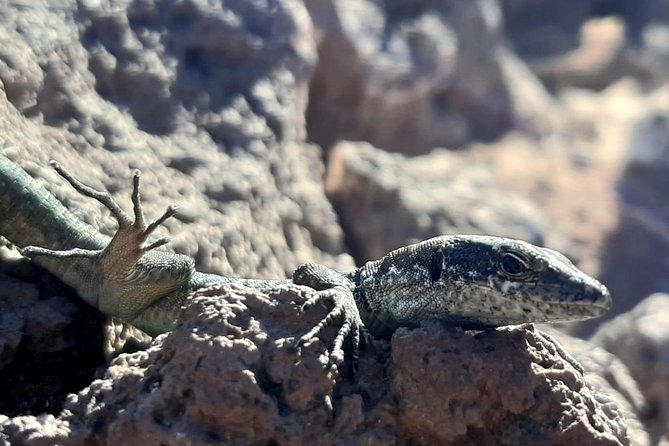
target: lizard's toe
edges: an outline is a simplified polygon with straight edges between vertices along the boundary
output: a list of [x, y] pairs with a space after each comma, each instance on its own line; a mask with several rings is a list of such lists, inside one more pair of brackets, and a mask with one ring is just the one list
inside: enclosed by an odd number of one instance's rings
[[298, 340], [298, 346], [303, 346], [314, 338], [320, 336], [324, 329], [334, 324], [337, 320], [342, 321], [329, 352], [330, 362], [338, 365], [342, 363], [346, 355], [343, 346], [347, 337], [351, 337], [351, 360], [357, 361], [362, 331], [364, 326], [361, 319], [351, 291], [344, 287], [337, 286], [332, 288], [316, 292], [316, 295], [307, 301], [302, 308], [307, 309], [325, 300], [331, 300], [334, 304], [332, 310], [315, 326]]

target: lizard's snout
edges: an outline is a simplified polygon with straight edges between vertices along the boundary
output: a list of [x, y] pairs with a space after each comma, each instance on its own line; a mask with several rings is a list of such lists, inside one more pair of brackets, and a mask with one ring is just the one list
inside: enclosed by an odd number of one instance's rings
[[596, 280], [592, 280], [592, 283], [585, 284], [585, 289], [586, 293], [592, 297], [592, 304], [598, 306], [602, 311], [604, 313], [611, 309], [612, 305], [612, 298], [610, 293], [607, 287]]
[[600, 300], [601, 305], [606, 309], [606, 311], [610, 310], [612, 306], [612, 298], [608, 288], [603, 285], [601, 285], [602, 291], [602, 296]]

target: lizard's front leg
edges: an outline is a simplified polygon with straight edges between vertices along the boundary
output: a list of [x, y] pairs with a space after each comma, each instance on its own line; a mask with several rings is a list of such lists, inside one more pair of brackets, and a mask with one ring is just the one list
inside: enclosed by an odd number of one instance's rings
[[325, 301], [333, 302], [334, 306], [327, 316], [323, 319], [307, 333], [300, 338], [298, 342], [301, 345], [316, 337], [327, 327], [333, 324], [338, 319], [342, 321], [330, 353], [330, 360], [336, 364], [340, 364], [344, 358], [343, 344], [347, 336], [351, 335], [352, 353], [352, 361], [356, 363], [361, 340], [365, 339], [366, 334], [364, 330], [364, 326], [353, 293], [353, 283], [345, 276], [333, 270], [322, 265], [309, 263], [301, 266], [293, 273], [292, 279], [295, 284], [308, 286], [316, 290], [316, 295], [304, 303], [303, 310]]
[[53, 250], [31, 246], [21, 249], [22, 254], [29, 257], [44, 256], [61, 259], [65, 262], [72, 258], [82, 258], [87, 260], [90, 273], [86, 275], [87, 280], [98, 282], [81, 288], [87, 290], [93, 290], [94, 296], [81, 296], [107, 314], [126, 321], [130, 321], [152, 303], [186, 284], [194, 271], [194, 262], [190, 257], [162, 251], [154, 250], [170, 241], [169, 237], [163, 237], [145, 245], [147, 239], [159, 225], [175, 214], [177, 207], [174, 203], [168, 207], [162, 216], [147, 226], [141, 205], [140, 190], [140, 171], [135, 171], [132, 198], [134, 214], [134, 219], [123, 211], [108, 192], [98, 191], [80, 182], [58, 162], [52, 160], [51, 165], [62, 176], [79, 192], [98, 201], [111, 211], [120, 226], [112, 239], [104, 249], [96, 250], [86, 250], [77, 248], [68, 250]]

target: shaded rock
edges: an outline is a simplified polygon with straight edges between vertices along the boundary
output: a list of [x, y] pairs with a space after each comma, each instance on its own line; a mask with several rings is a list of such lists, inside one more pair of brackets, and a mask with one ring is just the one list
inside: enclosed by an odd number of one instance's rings
[[659, 293], [650, 296], [637, 305], [634, 309], [602, 325], [593, 336], [592, 340], [620, 358], [626, 365], [637, 382], [649, 406], [644, 420], [655, 440], [661, 435], [666, 435], [669, 418], [669, 328], [669, 295]]
[[465, 153], [454, 153], [443, 150], [437, 150], [428, 155], [410, 159], [398, 154], [389, 154], [364, 143], [341, 142], [332, 150], [326, 180], [326, 190], [336, 204], [353, 250], [360, 261], [379, 258], [389, 251], [408, 244], [442, 234], [485, 234], [518, 238], [538, 244], [544, 243], [547, 233], [547, 223], [538, 209], [525, 199], [501, 189], [488, 165], [477, 163]]
[[[642, 28], [640, 47], [637, 51], [635, 63], [646, 71], [647, 84], [659, 87], [665, 85], [666, 81], [667, 73], [669, 73], [669, 27], [667, 20], [661, 21], [653, 20]], [[669, 3], [666, 7], [665, 8], [669, 7]]]
[[148, 351], [118, 357], [103, 377], [69, 399], [62, 414], [55, 417], [0, 419], [0, 434], [5, 441], [30, 445], [51, 442], [67, 445], [90, 444], [144, 444], [148, 441], [165, 444], [207, 444], [214, 442], [241, 444], [312, 444], [315, 437], [322, 444], [453, 444], [481, 444], [579, 441], [584, 444], [629, 444], [624, 421], [616, 405], [588, 386], [578, 373], [530, 330], [507, 329], [474, 335], [433, 324], [414, 330], [400, 329], [390, 342], [376, 341], [361, 355], [359, 372], [354, 379], [328, 367], [324, 346], [334, 338], [335, 330], [327, 329], [322, 342], [311, 342], [299, 352], [292, 345], [295, 338], [328, 312], [324, 307], [304, 314], [299, 310], [312, 291], [292, 286], [261, 293], [240, 287], [222, 286], [198, 291], [182, 315], [175, 331], [159, 337]]
[[626, 30], [623, 22], [617, 18], [608, 17], [601, 19], [592, 19], [584, 22], [580, 30], [580, 39], [578, 47], [561, 55], [552, 57], [537, 57], [529, 62], [530, 69], [553, 91], [558, 91], [567, 86], [599, 90], [626, 75], [633, 74], [634, 70], [629, 60], [626, 51]]
[[663, 204], [669, 207], [669, 197], [666, 192], [669, 188], [669, 111], [663, 110], [649, 110], [646, 116], [640, 119], [635, 125], [628, 145], [627, 162], [623, 177], [626, 186], [637, 189], [643, 194], [653, 200], [652, 206], [657, 206]]
[[669, 67], [666, 33], [669, 5], [666, 0], [642, 0], [634, 3], [623, 0], [564, 1], [560, 2], [542, 1], [500, 0], [504, 21], [504, 31], [514, 51], [550, 89], [557, 92], [568, 86], [601, 89], [625, 77], [632, 77], [648, 87], [664, 86]]
[[306, 5], [320, 34], [319, 59], [311, 84], [307, 114], [307, 129], [310, 140], [328, 148], [340, 139], [363, 140], [388, 150], [409, 153], [424, 153], [435, 147], [458, 147], [473, 140], [493, 140], [511, 128], [519, 128], [532, 134], [542, 134], [551, 126], [548, 111], [552, 106], [551, 100], [535, 78], [504, 46], [500, 31], [500, 12], [496, 1], [472, 2], [359, 2], [354, 5], [349, 2], [334, 1], [307, 1]]
[[573, 0], [568, 0], [560, 2], [542, 1], [508, 0], [500, 0], [500, 7], [504, 20], [505, 33], [514, 51], [522, 57], [530, 59], [537, 57], [554, 56], [575, 49], [579, 43], [578, 33], [582, 23], [590, 17], [592, 10], [592, 2]]
[[[229, 275], [282, 278], [304, 261], [319, 261], [345, 270], [353, 261], [343, 253], [343, 235], [321, 186], [324, 169], [319, 148], [305, 144], [304, 117], [308, 84], [317, 55], [307, 9], [297, 0], [277, 3], [234, 2], [221, 5], [187, 2], [170, 4], [148, 1], [126, 1], [118, 3], [64, 1], [55, 6], [37, 2], [3, 9], [0, 26], [0, 127], [3, 136], [0, 151], [38, 179], [81, 219], [109, 235], [113, 233], [117, 224], [96, 202], [79, 195], [48, 166], [48, 159], [57, 159], [87, 185], [109, 191], [125, 210], [129, 208], [133, 169], [143, 169], [143, 203], [148, 219], [161, 214], [170, 201], [182, 205], [178, 216], [159, 229], [157, 237], [172, 234], [174, 250], [194, 257], [200, 270]], [[64, 392], [52, 392], [59, 404], [37, 402], [27, 393], [44, 383], [43, 370], [24, 361], [19, 369], [13, 366], [23, 345], [31, 345], [29, 359], [45, 362], [44, 355], [68, 351], [80, 360], [67, 356], [70, 368], [86, 370], [86, 381], [66, 391], [78, 390], [91, 380], [95, 366], [101, 364], [103, 318], [84, 311], [73, 293], [64, 291], [32, 267], [21, 278], [0, 276], [0, 288], [10, 291], [0, 324], [5, 350], [1, 355], [4, 370], [25, 382], [12, 381], [12, 393], [23, 398], [9, 413], [59, 409]], [[40, 296], [28, 312], [18, 297], [36, 295]], [[79, 345], [78, 339], [100, 342], [96, 353]], [[13, 268], [2, 259], [0, 270]], [[65, 381], [61, 374], [54, 373], [54, 380]], [[38, 374], [19, 373], [23, 370], [34, 370]]]
[[0, 365], [0, 413], [12, 415], [50, 411], [59, 411], [67, 394], [78, 391], [90, 382], [97, 368], [103, 361], [101, 346], [102, 336], [100, 325], [105, 317], [86, 305], [70, 290], [6, 248], [0, 246]]
[[608, 241], [608, 248], [603, 255], [603, 278], [628, 299], [621, 300], [617, 312], [627, 311], [644, 297], [655, 292], [669, 292], [669, 194], [669, 122], [669, 116], [664, 105], [660, 107], [649, 107], [634, 123], [631, 134], [627, 141], [627, 150], [620, 179], [617, 190], [621, 204], [619, 225]]

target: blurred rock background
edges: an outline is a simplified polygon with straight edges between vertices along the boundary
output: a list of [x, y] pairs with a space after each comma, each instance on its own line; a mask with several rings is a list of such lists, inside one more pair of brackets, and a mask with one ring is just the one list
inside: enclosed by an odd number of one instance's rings
[[[57, 158], [91, 186], [109, 189], [118, 200], [127, 204], [133, 168], [142, 168], [147, 214], [156, 216], [169, 201], [181, 203], [180, 216], [167, 224], [176, 251], [194, 256], [200, 270], [247, 277], [285, 277], [302, 262], [315, 261], [345, 270], [397, 247], [440, 234], [481, 233], [519, 238], [561, 250], [583, 270], [601, 279], [611, 290], [615, 307], [607, 318], [559, 327], [562, 332], [589, 338], [621, 359], [640, 388], [636, 412], [650, 435], [650, 444], [668, 444], [669, 402], [669, 314], [657, 293], [669, 292], [669, 0], [571, 0], [380, 1], [310, 0], [198, 2], [200, 1], [7, 1], [0, 13], [0, 151], [43, 182], [84, 220], [111, 234], [115, 225], [106, 211], [70, 190], [47, 166], [48, 159]], [[7, 248], [0, 247], [0, 411], [11, 415], [59, 411], [66, 394], [83, 389], [102, 360], [91, 328], [102, 324], [74, 296]], [[48, 365], [59, 378], [44, 383], [34, 364]]]

